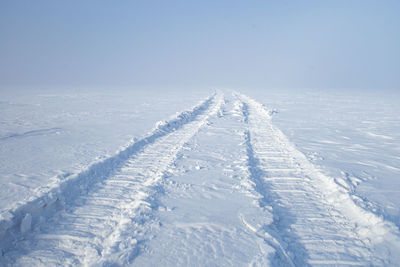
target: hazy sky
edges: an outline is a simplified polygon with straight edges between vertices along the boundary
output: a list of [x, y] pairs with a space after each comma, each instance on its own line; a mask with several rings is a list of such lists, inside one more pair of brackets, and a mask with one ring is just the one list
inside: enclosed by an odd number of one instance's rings
[[400, 89], [400, 1], [221, 1], [217, 0], [209, 1], [110, 1], [63, 1], [1, 0], [0, 5], [0, 88], [77, 87], [189, 87], [230, 87], [285, 88], [345, 88]]

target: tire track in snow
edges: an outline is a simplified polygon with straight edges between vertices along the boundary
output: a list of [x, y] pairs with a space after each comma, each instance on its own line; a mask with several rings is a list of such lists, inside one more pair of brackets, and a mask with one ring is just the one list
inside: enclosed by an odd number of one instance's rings
[[[222, 95], [214, 95], [191, 110], [180, 113], [175, 119], [161, 124], [148, 136], [132, 144], [115, 156], [95, 164], [85, 171], [55, 188], [48, 194], [27, 204], [16, 213], [9, 228], [4, 232], [1, 244], [3, 260], [10, 263], [47, 265], [60, 264], [67, 265], [99, 263], [114, 263], [125, 264], [131, 262], [137, 254], [146, 231], [157, 226], [153, 219], [152, 209], [157, 208], [156, 195], [163, 190], [158, 185], [164, 174], [173, 163], [182, 146], [206, 123], [208, 118], [218, 112], [222, 101]], [[23, 216], [24, 211], [32, 211], [27, 215]], [[34, 230], [29, 232], [32, 223]]]
[[[398, 257], [395, 253], [399, 250], [399, 241], [396, 227], [373, 214], [362, 209], [353, 202], [348, 193], [336, 185], [334, 181], [328, 178], [307, 160], [305, 156], [292, 145], [280, 130], [273, 126], [270, 121], [270, 113], [259, 103], [243, 95], [236, 95], [242, 102], [244, 121], [248, 123], [248, 130], [245, 135], [247, 147], [249, 169], [255, 189], [264, 197], [258, 202], [261, 207], [272, 206], [273, 221], [270, 225], [261, 227], [257, 229], [253, 226], [247, 226], [259, 236], [263, 236], [270, 245], [274, 246], [277, 252], [275, 260], [276, 265], [294, 265], [298, 266], [311, 265], [352, 265], [361, 266], [372, 265], [388, 265], [398, 263]], [[380, 242], [384, 240], [389, 244], [385, 246]]]
[[[276, 213], [272, 213], [273, 217], [273, 222], [269, 226], [262, 221], [259, 221], [257, 225], [253, 225], [247, 221], [243, 214], [239, 214], [240, 219], [245, 227], [246, 227], [264, 241], [275, 249], [275, 259], [270, 259], [272, 263], [274, 263], [280, 266], [288, 266], [293, 267], [295, 265], [291, 258], [288, 254], [286, 250], [287, 245], [281, 240], [281, 236], [279, 234], [279, 230], [274, 227], [276, 218]], [[271, 211], [271, 207], [270, 204], [273, 200], [269, 194], [265, 194], [269, 191], [268, 185], [263, 182], [263, 171], [259, 166], [259, 161], [255, 156], [251, 141], [250, 133], [248, 129], [244, 129], [244, 142], [246, 149], [247, 163], [247, 167], [249, 174], [248, 179], [252, 181], [254, 189], [261, 197], [258, 201], [260, 208]], [[248, 125], [249, 122], [249, 108], [247, 103], [240, 101], [241, 111], [242, 109], [243, 122]], [[298, 249], [305, 253], [305, 248], [298, 244], [297, 238], [292, 240], [292, 244], [295, 243]], [[297, 262], [298, 265], [305, 265], [304, 261]], [[276, 158], [276, 151], [272, 155], [271, 158]], [[233, 95], [237, 97], [236, 94]]]
[[249, 172], [247, 167], [246, 148], [243, 142], [243, 130], [245, 126], [241, 112], [240, 102], [230, 97], [226, 97], [220, 114], [209, 120], [209, 125], [201, 129], [197, 135], [188, 143], [188, 147], [182, 153], [176, 163], [176, 168], [173, 175], [165, 180], [165, 194], [159, 199], [163, 206], [170, 207], [168, 212], [159, 212], [159, 218], [163, 224], [159, 231], [153, 233], [157, 236], [146, 244], [146, 249], [136, 258], [134, 263], [138, 266], [269, 266], [269, 256], [274, 254], [274, 249], [262, 238], [258, 237], [244, 225], [239, 214], [246, 218], [250, 218], [249, 223], [253, 224], [272, 220], [271, 214], [258, 207], [257, 202], [259, 195], [251, 186], [251, 182], [247, 179]]

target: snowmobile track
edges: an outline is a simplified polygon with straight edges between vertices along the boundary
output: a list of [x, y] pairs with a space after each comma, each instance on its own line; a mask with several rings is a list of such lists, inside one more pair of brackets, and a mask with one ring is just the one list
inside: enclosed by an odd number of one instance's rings
[[[125, 254], [120, 254], [120, 262], [126, 263], [132, 260], [141, 240], [119, 240], [120, 233], [129, 225], [150, 221], [152, 215], [147, 211], [156, 205], [157, 184], [174, 160], [182, 147], [207, 121], [208, 117], [216, 114], [221, 104], [221, 96], [215, 94], [190, 110], [180, 113], [174, 119], [160, 124], [147, 136], [140, 140], [133, 143], [112, 157], [91, 166], [86, 170], [67, 180], [59, 186], [51, 189], [49, 193], [26, 204], [16, 211], [10, 220], [1, 222], [2, 229], [0, 246], [3, 257], [1, 262], [16, 262], [23, 265], [27, 263], [46, 264], [41, 261], [45, 258], [48, 264], [83, 264], [96, 261], [104, 260], [110, 251], [124, 250]], [[16, 250], [25, 251], [27, 255], [20, 258], [13, 258]], [[59, 254], [50, 253], [41, 247], [55, 247]], [[71, 262], [65, 262], [65, 258], [70, 258]], [[95, 234], [101, 232], [101, 237]]]
[[[381, 239], [391, 240], [395, 247], [399, 245], [399, 241], [395, 227], [375, 215], [364, 210], [354, 203], [347, 192], [341, 190], [333, 180], [326, 176], [307, 160], [305, 156], [293, 146], [282, 132], [271, 123], [271, 114], [259, 103], [244, 95], [235, 94], [242, 102], [244, 121], [248, 124], [248, 128], [245, 132], [245, 140], [247, 148], [250, 179], [255, 183], [255, 189], [262, 197], [259, 202], [260, 207], [264, 208], [268, 206], [272, 208], [273, 220], [271, 224], [256, 230], [258, 235], [262, 231], [271, 238], [268, 243], [276, 248], [275, 264], [292, 266], [319, 265], [346, 265], [365, 266], [370, 264], [377, 266], [395, 264], [387, 259], [376, 257], [370, 252], [378, 247]], [[391, 248], [387, 246], [386, 250], [390, 253]], [[286, 255], [291, 255], [289, 260]], [[284, 247], [286, 252], [282, 251]]]
[[271, 121], [272, 112], [253, 99], [237, 93], [225, 97], [220, 93], [216, 93], [190, 110], [178, 114], [175, 118], [160, 124], [145, 137], [129, 145], [114, 156], [92, 165], [87, 170], [66, 178], [41, 196], [22, 206], [6, 219], [0, 221], [0, 266], [64, 265], [68, 266], [83, 265], [107, 266], [136, 264], [149, 265], [155, 263], [174, 266], [206, 263], [230, 266], [241, 260], [257, 266], [326, 266], [381, 266], [396, 265], [399, 261], [400, 241], [397, 227], [373, 213], [365, 210], [354, 202], [350, 192], [336, 184], [333, 178], [327, 176], [306, 158]]

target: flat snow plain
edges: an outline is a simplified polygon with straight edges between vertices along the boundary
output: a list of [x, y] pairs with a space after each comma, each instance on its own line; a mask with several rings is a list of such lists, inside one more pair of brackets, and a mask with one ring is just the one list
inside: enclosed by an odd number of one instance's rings
[[395, 265], [399, 262], [400, 190], [400, 128], [398, 96], [346, 93], [249, 92], [245, 95], [237, 92], [177, 92], [163, 93], [50, 93], [16, 95], [6, 93], [0, 103], [0, 185], [0, 265], [8, 266], [47, 265], [228, 266], [280, 266], [333, 265], [380, 266]]

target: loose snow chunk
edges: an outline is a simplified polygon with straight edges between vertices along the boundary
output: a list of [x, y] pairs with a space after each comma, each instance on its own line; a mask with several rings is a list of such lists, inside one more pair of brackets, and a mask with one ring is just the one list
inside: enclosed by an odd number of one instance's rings
[[31, 229], [32, 217], [30, 213], [27, 213], [24, 217], [21, 222], [20, 229], [21, 233], [25, 233], [27, 232]]

